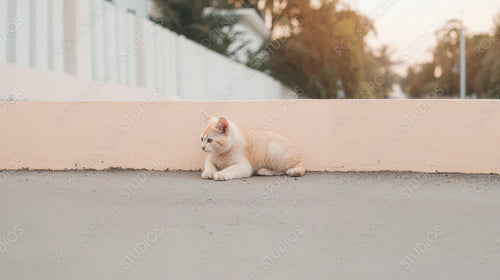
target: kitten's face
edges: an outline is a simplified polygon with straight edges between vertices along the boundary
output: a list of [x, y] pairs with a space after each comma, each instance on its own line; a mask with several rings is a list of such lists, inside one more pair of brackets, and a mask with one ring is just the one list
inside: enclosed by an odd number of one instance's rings
[[230, 137], [228, 131], [228, 124], [227, 120], [222, 117], [218, 119], [211, 117], [207, 117], [207, 120], [204, 126], [203, 132], [200, 137], [201, 143], [201, 149], [206, 152], [211, 152], [222, 153], [230, 149], [231, 144]]

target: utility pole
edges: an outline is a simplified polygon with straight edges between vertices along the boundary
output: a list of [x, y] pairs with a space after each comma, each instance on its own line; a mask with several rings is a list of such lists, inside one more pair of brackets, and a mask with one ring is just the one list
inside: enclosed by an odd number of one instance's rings
[[466, 95], [466, 67], [465, 50], [466, 46], [465, 45], [465, 40], [463, 32], [463, 22], [460, 31], [460, 97], [461, 99], [465, 99]]

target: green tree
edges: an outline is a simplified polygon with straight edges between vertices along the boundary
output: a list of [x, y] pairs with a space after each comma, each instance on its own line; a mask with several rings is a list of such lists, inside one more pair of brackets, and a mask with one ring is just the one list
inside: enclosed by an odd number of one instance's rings
[[[440, 29], [436, 33], [438, 43], [434, 50], [434, 60], [433, 64], [441, 69], [442, 73], [439, 79], [440, 83], [445, 95], [458, 95], [459, 91], [459, 81], [460, 67], [459, 63], [460, 54], [459, 41], [460, 39], [459, 32], [461, 28], [461, 22], [458, 20], [450, 20]], [[435, 69], [425, 69], [433, 74]], [[425, 87], [425, 84], [421, 85]]]
[[432, 92], [436, 92], [436, 88], [442, 89], [441, 83], [435, 78], [434, 74], [436, 66], [434, 63], [426, 63], [420, 65], [415, 68], [411, 67], [408, 70], [406, 78], [402, 79], [401, 85], [404, 92], [408, 94], [410, 98], [423, 98], [428, 94]]
[[[457, 20], [450, 20], [441, 28], [436, 33], [437, 41], [437, 45], [433, 51], [433, 61], [408, 70], [407, 76], [401, 82], [402, 87], [411, 97], [418, 98], [424, 97], [434, 87], [439, 87], [447, 96], [454, 97], [459, 96], [459, 66], [460, 60], [459, 35], [459, 31], [461, 27], [461, 22]], [[474, 93], [483, 98], [499, 98], [500, 92], [500, 13], [493, 19], [494, 27], [491, 34], [467, 34], [467, 30], [465, 30], [466, 38], [466, 67], [467, 86], [466, 91], [468, 95]]]
[[476, 46], [474, 50], [477, 55], [482, 57], [480, 63], [481, 66], [475, 78], [475, 85], [477, 89], [484, 97], [495, 98], [500, 99], [500, 11], [493, 20], [494, 25], [492, 34], [494, 35], [483, 38]]
[[261, 50], [253, 54], [249, 65], [269, 73], [284, 83], [293, 87], [298, 86], [302, 88], [307, 96], [314, 98], [335, 98], [341, 86], [347, 98], [380, 98], [385, 96], [392, 86], [393, 78], [390, 68], [391, 64], [387, 47], [377, 51], [370, 50], [366, 44], [366, 36], [375, 31], [372, 21], [349, 8], [341, 8], [337, 1], [322, 1], [313, 5], [310, 1], [296, 0], [286, 1], [262, 1], [266, 14], [271, 15], [273, 39], [263, 46]]

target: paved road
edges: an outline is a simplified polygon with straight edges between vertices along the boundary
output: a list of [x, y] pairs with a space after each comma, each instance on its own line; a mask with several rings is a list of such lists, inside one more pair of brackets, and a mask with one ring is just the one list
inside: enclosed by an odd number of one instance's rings
[[283, 177], [253, 177], [249, 179], [219, 182], [201, 180], [199, 172], [148, 172], [144, 171], [68, 172], [5, 172], [0, 172], [0, 279], [498, 279], [500, 272], [500, 177], [496, 175], [424, 174], [412, 173], [309, 173], [298, 179]]

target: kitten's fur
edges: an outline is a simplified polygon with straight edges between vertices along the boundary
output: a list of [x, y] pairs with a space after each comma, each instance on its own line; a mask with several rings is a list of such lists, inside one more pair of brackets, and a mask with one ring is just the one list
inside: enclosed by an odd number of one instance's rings
[[278, 175], [284, 173], [291, 176], [301, 176], [306, 172], [300, 155], [289, 139], [282, 135], [273, 132], [245, 129], [222, 117], [218, 118], [202, 112], [206, 119], [206, 121], [201, 137], [202, 145], [201, 143], [202, 150], [208, 153], [205, 163], [204, 171], [202, 173], [202, 179], [227, 180], [248, 177], [255, 173], [258, 175]]

